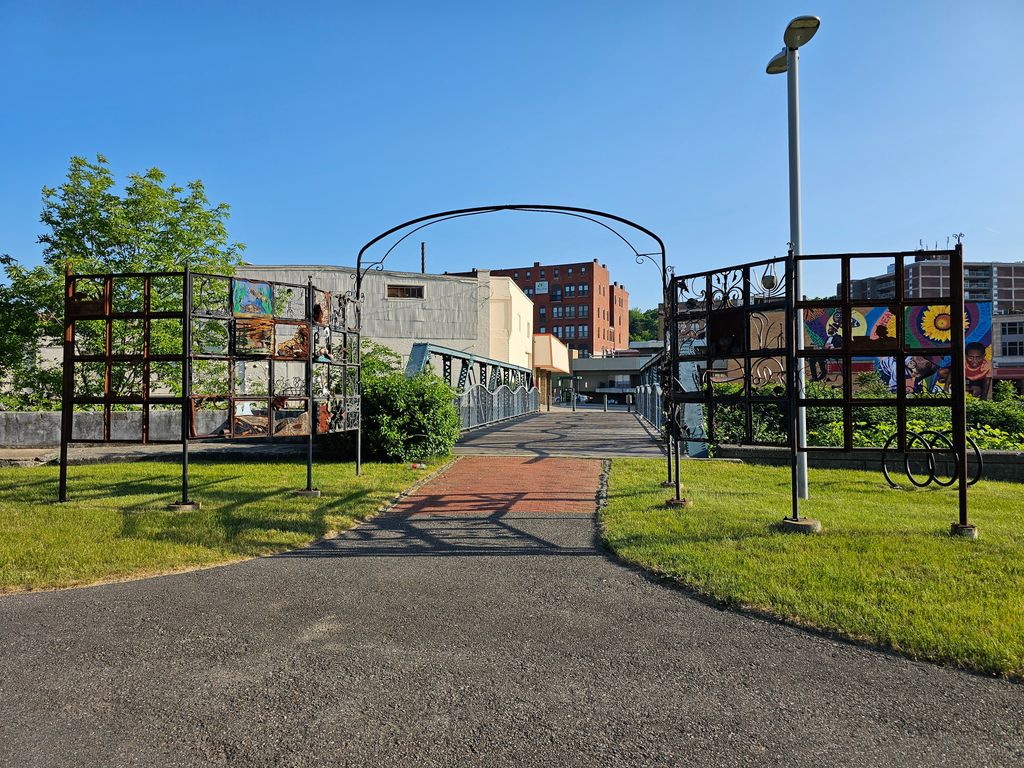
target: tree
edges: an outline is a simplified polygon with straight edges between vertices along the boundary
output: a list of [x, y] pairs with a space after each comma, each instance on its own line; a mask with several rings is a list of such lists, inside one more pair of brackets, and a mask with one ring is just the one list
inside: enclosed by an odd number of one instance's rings
[[[61, 369], [39, 364], [37, 352], [41, 343], [58, 343], [62, 336], [64, 277], [67, 267], [77, 274], [179, 271], [185, 268], [229, 275], [240, 261], [244, 245], [230, 242], [226, 225], [230, 210], [226, 203], [210, 204], [201, 181], [193, 180], [184, 187], [166, 182], [166, 175], [156, 167], [129, 177], [120, 195], [106, 157], [98, 154], [94, 162], [72, 156], [66, 180], [58, 188], [44, 187], [41, 220], [47, 229], [37, 240], [43, 247], [43, 264], [28, 268], [7, 255], [1, 261], [8, 285], [0, 287], [0, 322], [5, 330], [0, 343], [0, 382], [6, 379], [13, 392], [5, 398], [5, 407], [52, 408], [60, 405]], [[114, 298], [121, 309], [141, 309], [141, 283], [119, 280]], [[137, 342], [138, 326], [125, 322], [116, 330], [118, 343], [130, 348]], [[76, 330], [80, 347], [94, 348], [99, 342], [97, 329], [84, 324]], [[125, 388], [139, 387], [138, 367], [124, 367]], [[162, 293], [153, 300], [170, 307], [181, 297]], [[95, 389], [96, 382], [83, 377], [80, 385], [86, 392]]]
[[659, 313], [657, 308], [647, 310], [631, 309], [629, 311], [629, 327], [630, 341], [646, 341], [658, 339], [658, 327]]

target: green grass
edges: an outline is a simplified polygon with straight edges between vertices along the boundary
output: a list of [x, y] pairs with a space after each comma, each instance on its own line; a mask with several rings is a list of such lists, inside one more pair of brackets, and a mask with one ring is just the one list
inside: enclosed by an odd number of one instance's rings
[[948, 527], [956, 518], [956, 490], [891, 490], [879, 473], [810, 469], [811, 499], [801, 504], [801, 514], [821, 520], [825, 532], [816, 536], [781, 533], [776, 525], [789, 511], [789, 469], [716, 462], [686, 464], [685, 478], [693, 508], [666, 509], [667, 490], [657, 486], [664, 473], [663, 460], [614, 460], [609, 480], [609, 502], [601, 518], [604, 541], [617, 555], [670, 578], [696, 592], [735, 607], [767, 613], [799, 625], [827, 630], [854, 639], [898, 650], [910, 656], [1020, 679], [1024, 672], [1024, 485], [982, 481], [970, 490], [971, 521], [980, 527], [979, 541], [949, 537]]
[[[378, 511], [386, 502], [427, 474], [402, 464], [363, 464], [363, 477], [356, 478], [353, 463], [318, 463], [314, 469], [314, 482], [323, 492], [319, 499], [298, 498], [290, 491], [305, 485], [305, 466], [297, 463], [191, 463], [191, 495], [203, 503], [196, 512], [169, 512], [164, 507], [180, 497], [180, 466], [170, 462], [126, 463], [70, 467], [68, 504], [57, 504], [57, 467], [0, 469], [0, 592], [70, 586], [115, 578], [130, 577], [226, 562], [291, 549], [328, 533], [343, 530]], [[428, 462], [431, 470], [442, 462]]]

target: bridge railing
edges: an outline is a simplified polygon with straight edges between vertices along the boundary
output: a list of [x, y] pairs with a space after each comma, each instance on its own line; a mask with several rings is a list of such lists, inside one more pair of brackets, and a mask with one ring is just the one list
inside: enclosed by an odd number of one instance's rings
[[463, 431], [522, 416], [539, 411], [540, 407], [540, 394], [538, 389], [521, 386], [514, 390], [504, 384], [492, 392], [481, 383], [468, 388], [454, 401], [460, 413]]
[[661, 388], [656, 384], [637, 386], [635, 390], [636, 406], [636, 412], [657, 429], [661, 429], [663, 418], [663, 409]]

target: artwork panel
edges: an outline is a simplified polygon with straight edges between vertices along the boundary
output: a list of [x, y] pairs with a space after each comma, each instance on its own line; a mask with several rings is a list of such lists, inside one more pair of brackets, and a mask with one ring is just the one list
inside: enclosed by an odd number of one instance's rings
[[234, 352], [239, 355], [256, 356], [270, 356], [274, 350], [274, 323], [272, 319], [268, 318], [241, 318], [235, 321], [234, 340]]
[[227, 438], [231, 436], [230, 410], [230, 400], [226, 398], [193, 398], [190, 403], [191, 417], [190, 438]]
[[307, 297], [307, 288], [302, 286], [290, 286], [274, 283], [273, 288], [273, 313], [276, 318], [295, 320], [304, 322], [308, 320]]
[[214, 317], [228, 317], [231, 313], [231, 279], [226, 277], [210, 275], [191, 275], [192, 284], [191, 309], [192, 315]]
[[317, 325], [328, 325], [331, 313], [331, 296], [330, 292], [314, 289], [313, 297], [312, 316], [312, 322]]
[[305, 323], [297, 324], [284, 323], [278, 322], [275, 326], [275, 336], [276, 340], [275, 357], [280, 359], [303, 360], [308, 359], [309, 351], [308, 343], [309, 335], [309, 325]]
[[304, 396], [306, 392], [306, 363], [295, 361], [276, 361], [274, 367], [274, 396], [283, 395]]
[[266, 438], [269, 434], [269, 401], [261, 399], [233, 398], [232, 403], [232, 435], [236, 438]]
[[275, 397], [272, 403], [274, 436], [282, 437], [305, 436], [309, 434], [310, 423], [306, 400], [286, 397]]
[[236, 317], [257, 318], [270, 318], [273, 313], [273, 290], [271, 284], [265, 281], [249, 280], [234, 278], [232, 282], [232, 312]]
[[784, 350], [786, 346], [785, 310], [766, 311], [753, 311], [748, 314], [749, 333], [748, 348], [754, 354], [766, 350]]
[[230, 352], [231, 321], [201, 317], [193, 317], [191, 323], [191, 346], [193, 355], [227, 356]]
[[265, 360], [238, 360], [233, 363], [234, 367], [234, 396], [269, 396], [270, 380], [270, 362]]

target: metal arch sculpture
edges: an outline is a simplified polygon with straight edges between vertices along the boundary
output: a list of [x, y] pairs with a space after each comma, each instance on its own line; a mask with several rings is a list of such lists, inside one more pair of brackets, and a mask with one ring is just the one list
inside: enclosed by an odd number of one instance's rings
[[[668, 265], [664, 241], [653, 231], [629, 219], [608, 212], [581, 207], [540, 204], [500, 204], [448, 210], [421, 216], [401, 223], [377, 235], [361, 247], [357, 255], [355, 281], [355, 296], [360, 302], [363, 298], [362, 291], [362, 279], [369, 270], [383, 270], [385, 260], [400, 243], [419, 230], [438, 223], [466, 217], [507, 211], [563, 215], [588, 220], [608, 230], [630, 248], [638, 265], [647, 261], [655, 265], [660, 271], [664, 307], [668, 307], [670, 282], [673, 271]], [[677, 430], [670, 428], [666, 430], [667, 478], [665, 485], [674, 485], [676, 501], [681, 501], [678, 466], [679, 454], [679, 437]], [[641, 252], [624, 235], [601, 219], [617, 222], [642, 233], [656, 242], [659, 250], [651, 252]], [[407, 228], [412, 228], [390, 246], [381, 258], [364, 266], [363, 262], [366, 252], [386, 238]], [[662, 357], [662, 380], [668, 381], [669, 372], [668, 368], [669, 360], [668, 335], [666, 332]], [[672, 468], [673, 442], [675, 442], [676, 469], [674, 481]], [[669, 401], [663, 398], [663, 409], [668, 413]], [[665, 423], [674, 424], [674, 419], [668, 417]]]

